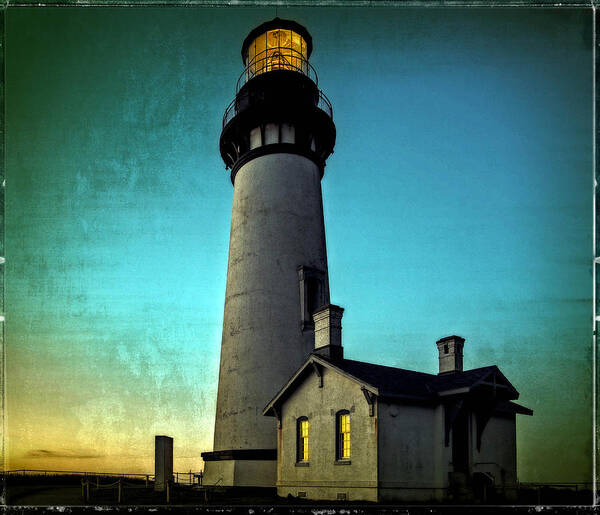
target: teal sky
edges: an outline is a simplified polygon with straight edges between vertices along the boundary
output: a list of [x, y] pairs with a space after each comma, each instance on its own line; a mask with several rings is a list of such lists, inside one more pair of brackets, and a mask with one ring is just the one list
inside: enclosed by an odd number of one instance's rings
[[[453, 333], [465, 337], [465, 368], [497, 364], [521, 393], [520, 401], [536, 413], [518, 420], [518, 467], [521, 481], [589, 481], [591, 477], [592, 25], [591, 10], [334, 8], [279, 8], [278, 15], [305, 24], [315, 40], [311, 62], [319, 74], [319, 84], [332, 102], [339, 138], [322, 179], [332, 301], [344, 307], [344, 347], [348, 358], [436, 373], [436, 339]], [[152, 472], [154, 434], [174, 436], [176, 471], [200, 470], [200, 452], [211, 449], [225, 287], [232, 187], [217, 150], [222, 118], [242, 69], [240, 45], [251, 28], [275, 16], [275, 8], [59, 8], [9, 8], [6, 12], [6, 316], [9, 468]]]

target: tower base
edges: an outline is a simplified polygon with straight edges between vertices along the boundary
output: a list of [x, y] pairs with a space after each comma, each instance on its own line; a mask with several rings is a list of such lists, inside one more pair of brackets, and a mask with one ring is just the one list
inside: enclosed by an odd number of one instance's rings
[[205, 464], [202, 482], [203, 487], [217, 486], [222, 487], [261, 487], [274, 488], [277, 480], [277, 470], [276, 449], [263, 449], [259, 450], [239, 450], [219, 451], [202, 453]]

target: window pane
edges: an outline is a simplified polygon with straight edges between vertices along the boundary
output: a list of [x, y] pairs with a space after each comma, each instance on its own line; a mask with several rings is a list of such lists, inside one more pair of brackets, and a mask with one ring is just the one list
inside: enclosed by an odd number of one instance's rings
[[291, 47], [294, 52], [298, 54], [302, 54], [302, 39], [300, 35], [295, 32], [291, 31]]
[[256, 39], [250, 43], [250, 44], [248, 48], [248, 58], [247, 65], [251, 63], [255, 60], [256, 56]]
[[297, 461], [309, 461], [309, 421], [306, 419], [300, 419], [298, 423], [298, 448]]
[[277, 30], [269, 30], [266, 34], [266, 46], [268, 50], [271, 50], [278, 47], [279, 45], [279, 31]]
[[340, 458], [344, 459], [350, 457], [350, 418], [349, 414], [340, 415], [339, 422], [340, 439], [339, 448], [339, 454]]
[[262, 34], [256, 38], [255, 43], [256, 47], [255, 54], [255, 66], [253, 70], [254, 74], [262, 73], [264, 70], [265, 60], [264, 60], [266, 56], [265, 52], [266, 48], [266, 34]]

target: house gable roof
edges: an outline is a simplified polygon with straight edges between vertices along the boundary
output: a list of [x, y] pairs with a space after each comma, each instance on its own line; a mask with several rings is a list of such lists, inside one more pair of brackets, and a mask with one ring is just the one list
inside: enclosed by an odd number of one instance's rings
[[[332, 360], [319, 355], [311, 354], [307, 360], [262, 411], [264, 415], [275, 416], [279, 406], [309, 374], [313, 373], [314, 367], [326, 367], [350, 379], [377, 396], [391, 400], [410, 400], [426, 402], [439, 401], [441, 397], [456, 394], [465, 394], [473, 392], [500, 391], [506, 400], [519, 398], [518, 392], [495, 365], [460, 372], [437, 375], [346, 359]], [[509, 403], [527, 411], [532, 411], [515, 404]]]

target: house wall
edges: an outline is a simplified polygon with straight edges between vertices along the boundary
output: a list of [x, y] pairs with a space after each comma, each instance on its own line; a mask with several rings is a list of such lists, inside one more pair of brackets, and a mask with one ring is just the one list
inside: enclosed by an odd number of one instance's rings
[[[279, 459], [277, 489], [279, 496], [302, 496], [310, 499], [337, 500], [339, 494], [345, 495], [346, 500], [377, 501], [377, 412], [369, 417], [369, 406], [358, 384], [329, 369], [323, 369], [323, 387], [319, 388], [319, 380], [314, 372], [301, 384], [294, 391], [282, 408], [278, 453]], [[336, 464], [336, 413], [343, 409], [350, 410], [351, 438], [351, 451], [350, 464], [342, 465]], [[296, 436], [297, 418], [307, 416], [310, 424], [310, 453], [308, 466], [296, 466]]]
[[443, 435], [443, 415], [441, 407], [419, 406], [405, 403], [399, 404], [380, 401], [378, 406], [379, 420], [379, 461], [378, 466], [380, 500], [415, 501], [438, 501], [443, 499], [446, 493], [449, 452], [444, 446]]
[[[514, 491], [517, 479], [516, 448], [516, 427], [515, 414], [495, 415], [486, 424], [482, 437], [480, 452], [476, 447], [476, 433], [473, 434], [472, 451], [472, 472], [485, 472], [493, 476], [496, 487], [504, 490], [504, 495], [510, 498]], [[476, 428], [476, 421], [473, 415], [471, 424]]]

